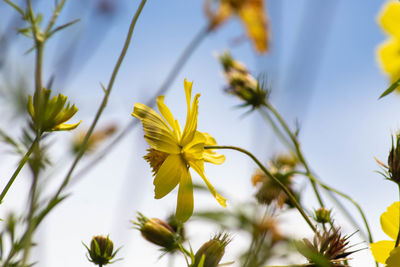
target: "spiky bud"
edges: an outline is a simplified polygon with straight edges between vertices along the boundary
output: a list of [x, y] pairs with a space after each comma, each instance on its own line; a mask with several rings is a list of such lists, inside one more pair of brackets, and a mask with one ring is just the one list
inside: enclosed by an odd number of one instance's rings
[[95, 264], [101, 266], [111, 263], [113, 263], [111, 261], [115, 256], [118, 251], [118, 248], [114, 253], [113, 251], [114, 247], [113, 243], [109, 238], [109, 236], [104, 236], [98, 235], [100, 236], [94, 236], [91, 241], [90, 245], [90, 249], [84, 244], [88, 251], [89, 255], [88, 259]]
[[194, 263], [190, 266], [194, 267], [198, 267], [201, 262], [203, 263], [202, 267], [216, 267], [221, 260], [225, 252], [225, 248], [231, 240], [227, 234], [223, 234], [219, 233], [210, 240], [203, 244], [196, 253]]
[[316, 222], [323, 224], [331, 222], [331, 211], [333, 210], [329, 210], [323, 207], [320, 208], [314, 211], [314, 218]]

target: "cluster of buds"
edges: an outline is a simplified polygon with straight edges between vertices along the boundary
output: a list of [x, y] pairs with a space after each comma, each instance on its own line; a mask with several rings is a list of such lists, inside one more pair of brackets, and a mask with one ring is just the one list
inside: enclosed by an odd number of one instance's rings
[[58, 131], [65, 131], [75, 129], [80, 123], [80, 122], [73, 124], [65, 124], [65, 122], [72, 118], [78, 110], [75, 105], [72, 105], [68, 102], [67, 104], [67, 97], [61, 94], [50, 99], [51, 91], [44, 88], [40, 91], [35, 92], [33, 98], [29, 95], [28, 104], [28, 111], [32, 120], [31, 127], [36, 131], [41, 133], [45, 132]]
[[357, 251], [346, 251], [349, 247], [349, 240], [350, 236], [342, 236], [339, 228], [332, 228], [329, 230], [321, 232], [317, 231], [312, 241], [305, 239], [301, 242], [297, 243], [297, 248], [300, 253], [305, 257], [306, 257], [310, 264], [306, 266], [319, 267], [317, 266], [338, 267], [345, 267], [349, 266], [345, 263], [348, 259], [347, 257]]
[[259, 107], [265, 104], [266, 99], [268, 96], [269, 92], [264, 89], [264, 85], [259, 83], [249, 72], [243, 64], [237, 61], [232, 58], [229, 52], [226, 52], [218, 56], [224, 70], [224, 75], [227, 81], [228, 85], [226, 91], [231, 94], [235, 95], [245, 102], [242, 106], [250, 106], [254, 109]]
[[[166, 222], [162, 220], [157, 218], [153, 218], [149, 219], [142, 214], [138, 212], [137, 221], [132, 223], [137, 226], [137, 228], [141, 233], [144, 238], [148, 241], [160, 247], [167, 252], [172, 252], [176, 250], [179, 246], [179, 245], [182, 240], [181, 236], [177, 233], [182, 233], [183, 231], [179, 229], [175, 230], [171, 225]], [[176, 228], [180, 228], [179, 226]]]
[[109, 238], [108, 236], [102, 236], [98, 235], [100, 236], [94, 236], [91, 241], [90, 246], [90, 248], [84, 244], [89, 254], [88, 259], [91, 263], [92, 262], [97, 265], [101, 266], [109, 264], [114, 262], [116, 261], [111, 261], [115, 256], [119, 249], [117, 249], [114, 253], [113, 249], [114, 249], [113, 243]]
[[223, 234], [219, 233], [212, 238], [201, 246], [196, 253], [194, 257], [194, 262], [189, 267], [217, 267], [223, 256], [225, 252], [225, 247], [229, 244], [231, 240], [227, 234]]
[[[112, 136], [117, 130], [117, 126], [114, 124], [110, 124], [93, 132], [88, 141], [86, 145], [85, 151], [90, 153], [95, 151], [98, 146], [104, 141], [108, 138]], [[72, 142], [72, 151], [74, 154], [78, 153], [81, 148], [82, 148], [84, 139], [86, 135], [87, 131], [79, 131], [75, 136]]]
[[[281, 209], [284, 204], [288, 204], [292, 208], [293, 204], [277, 182], [276, 182], [265, 174], [262, 170], [257, 170], [255, 174], [252, 177], [252, 182], [254, 186], [260, 186], [255, 196], [259, 203], [268, 205], [272, 203], [272, 202], [276, 202]], [[291, 193], [298, 198], [298, 193], [293, 189], [292, 178], [293, 177], [292, 172], [296, 167], [298, 162], [295, 156], [291, 154], [281, 154], [272, 160], [269, 164], [269, 170], [278, 180], [288, 188]]]

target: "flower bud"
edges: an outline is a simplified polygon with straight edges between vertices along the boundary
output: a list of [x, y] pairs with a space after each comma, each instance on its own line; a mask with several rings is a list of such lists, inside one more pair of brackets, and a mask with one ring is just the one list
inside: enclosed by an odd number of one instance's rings
[[139, 212], [139, 216], [137, 218], [138, 222], [133, 223], [139, 226], [138, 230], [139, 229], [143, 237], [150, 242], [163, 248], [167, 251], [171, 251], [175, 250], [178, 246], [176, 233], [170, 225], [164, 221], [156, 218], [149, 219]]
[[314, 219], [315, 219], [316, 222], [323, 224], [331, 222], [331, 210], [329, 210], [323, 207], [320, 208], [314, 211], [315, 215]]
[[225, 251], [225, 247], [228, 245], [231, 240], [227, 234], [218, 234], [207, 242], [203, 244], [195, 254], [195, 259], [194, 264], [191, 265], [194, 267], [198, 267], [200, 262], [203, 262], [203, 267], [216, 267], [219, 263], [223, 256]]
[[392, 142], [392, 148], [389, 154], [388, 161], [388, 165], [389, 179], [398, 184], [400, 184], [400, 135], [396, 135], [396, 145], [393, 144], [393, 139]]
[[98, 235], [100, 236], [94, 236], [91, 241], [90, 245], [90, 249], [84, 244], [88, 251], [90, 258], [88, 257], [89, 261], [93, 262], [94, 264], [101, 265], [105, 265], [113, 262], [110, 261], [115, 257], [115, 256], [118, 251], [113, 252], [113, 243], [109, 238], [108, 236], [102, 236]]

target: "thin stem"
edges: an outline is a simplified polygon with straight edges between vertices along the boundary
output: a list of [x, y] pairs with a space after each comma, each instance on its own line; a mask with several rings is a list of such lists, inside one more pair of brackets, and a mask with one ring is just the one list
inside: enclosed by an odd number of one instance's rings
[[[400, 238], [400, 227], [398, 233], [396, 240], [395, 245], [396, 248], [399, 244]], [[400, 224], [400, 204], [399, 206], [399, 226]], [[399, 199], [400, 197], [400, 184], [398, 184], [399, 192]]]
[[47, 214], [54, 206], [54, 203], [57, 203], [60, 195], [68, 184], [71, 176], [77, 165], [84, 153], [87, 146], [88, 141], [95, 128], [98, 121], [102, 113], [105, 108], [115, 80], [120, 67], [122, 63], [130, 44], [135, 26], [138, 19], [142, 11], [147, 0], [142, 0], [131, 22], [125, 42], [120, 55], [117, 62], [115, 66], [106, 90], [103, 100], [89, 129], [85, 137], [81, 147], [77, 154], [75, 159], [63, 181], [55, 195], [51, 199], [46, 207], [39, 216], [37, 223], [38, 225], [44, 217], [43, 215]]
[[316, 232], [316, 228], [315, 227], [305, 212], [297, 201], [293, 194], [290, 191], [282, 182], [266, 169], [256, 157], [252, 154], [246, 150], [238, 147], [232, 146], [204, 146], [204, 149], [229, 149], [238, 151], [245, 154], [251, 158], [267, 176], [274, 180], [281, 188], [286, 194], [297, 209], [303, 217], [304, 219], [313, 231], [314, 233]]
[[327, 185], [312, 175], [310, 176], [305, 173], [299, 172], [297, 173], [300, 174], [301, 174], [307, 177], [315, 182], [325, 189], [332, 192], [336, 193], [336, 194], [341, 196], [349, 201], [356, 207], [360, 214], [362, 218], [366, 228], [368, 235], [368, 240], [371, 244], [373, 241], [373, 240], [371, 232], [365, 215], [358, 203], [351, 198], [351, 197], [346, 194], [331, 187]]
[[30, 147], [20, 162], [17, 168], [9, 180], [7, 184], [2, 191], [0, 195], [0, 204], [15, 180], [18, 175], [25, 164], [29, 159], [29, 158], [33, 151], [37, 143], [39, 142], [41, 135], [37, 135]]
[[[312, 173], [304, 157], [299, 144], [297, 138], [293, 133], [280, 114], [272, 105], [268, 103], [264, 103], [264, 106], [272, 112], [283, 128], [291, 140], [295, 148], [295, 151], [299, 160], [303, 165], [306, 170], [307, 173], [310, 174]], [[311, 181], [312, 188], [321, 207], [325, 206], [322, 199], [315, 182]]]
[[[185, 64], [196, 49], [205, 38], [209, 32], [207, 27], [200, 30], [184, 50], [177, 60], [164, 81], [156, 92], [153, 97], [150, 98], [146, 105], [150, 107], [154, 107], [156, 103], [156, 97], [160, 95], [165, 94], [170, 87], [171, 83], [173, 82], [180, 71]], [[127, 134], [139, 124], [139, 120], [132, 120], [113, 140], [110, 144], [109, 144], [102, 150], [85, 166], [73, 177], [74, 181], [83, 175], [91, 169], [115, 147]]]

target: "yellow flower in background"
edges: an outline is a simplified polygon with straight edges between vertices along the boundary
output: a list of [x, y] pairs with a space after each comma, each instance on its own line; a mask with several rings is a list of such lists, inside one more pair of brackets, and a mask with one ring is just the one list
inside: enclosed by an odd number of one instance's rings
[[382, 263], [386, 263], [388, 267], [396, 267], [400, 266], [400, 247], [395, 247], [395, 241], [397, 237], [399, 229], [399, 214], [400, 202], [395, 202], [381, 215], [380, 220], [381, 225], [382, 229], [393, 241], [386, 240], [377, 242], [370, 244], [370, 248], [374, 257], [377, 262]]
[[212, 0], [206, 0], [205, 7], [205, 11], [210, 21], [210, 30], [213, 30], [223, 23], [230, 17], [234, 15], [238, 16], [244, 25], [246, 33], [253, 43], [257, 51], [261, 53], [268, 51], [268, 36], [269, 28], [267, 16], [264, 10], [264, 0], [220, 0], [218, 6], [215, 11], [212, 11], [211, 4]]
[[41, 132], [62, 131], [68, 131], [77, 128], [80, 122], [73, 124], [66, 124], [65, 122], [72, 118], [79, 109], [74, 105], [72, 105], [68, 102], [67, 104], [67, 97], [61, 94], [60, 94], [51, 98], [50, 99], [51, 91], [43, 88], [41, 92], [41, 96], [35, 91], [33, 98], [29, 94], [28, 105], [28, 111], [31, 117], [32, 121], [32, 127], [37, 130]]
[[382, 29], [389, 35], [389, 39], [379, 46], [378, 51], [378, 59], [382, 69], [389, 76], [392, 83], [396, 82], [400, 77], [400, 2], [396, 1], [389, 1], [383, 8], [378, 18], [378, 21]]
[[211, 150], [203, 148], [207, 145], [216, 145], [215, 139], [208, 134], [197, 131], [198, 101], [200, 94], [196, 94], [191, 105], [191, 100], [192, 82], [188, 82], [185, 78], [184, 84], [187, 106], [187, 114], [186, 123], [182, 133], [178, 122], [173, 116], [170, 110], [164, 103], [164, 96], [157, 97], [157, 105], [161, 115], [157, 114], [154, 110], [143, 104], [136, 103], [132, 115], [141, 120], [145, 134], [145, 138], [151, 148], [145, 158], [150, 164], [153, 170], [155, 177], [153, 184], [155, 185], [155, 198], [160, 199], [169, 193], [179, 184], [176, 214], [176, 218], [184, 222], [189, 219], [193, 212], [193, 187], [189, 167], [195, 170], [202, 178], [210, 191], [216, 199], [222, 206], [226, 207], [226, 199], [219, 195], [204, 174], [204, 162], [208, 162], [216, 164], [222, 164], [226, 158], [222, 155], [218, 154]]

